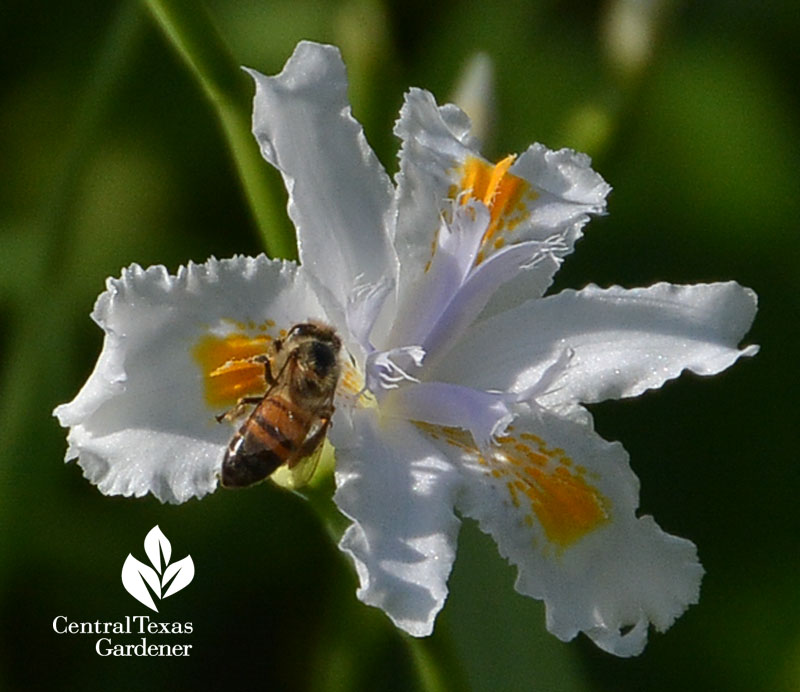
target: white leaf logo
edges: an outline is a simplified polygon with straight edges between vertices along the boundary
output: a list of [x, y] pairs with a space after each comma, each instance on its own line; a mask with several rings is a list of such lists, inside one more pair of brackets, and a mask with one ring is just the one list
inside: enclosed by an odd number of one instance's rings
[[165, 567], [168, 563], [171, 555], [171, 545], [169, 541], [157, 525], [146, 535], [144, 542], [145, 552], [151, 563], [157, 572], [161, 574], [161, 562], [160, 557], [163, 553]]
[[158, 612], [153, 596], [159, 599], [165, 598], [181, 590], [191, 582], [195, 573], [193, 561], [190, 555], [169, 565], [172, 545], [157, 525], [145, 536], [144, 549], [152, 567], [140, 562], [130, 553], [124, 563], [121, 576], [123, 585], [132, 596], [153, 611]]

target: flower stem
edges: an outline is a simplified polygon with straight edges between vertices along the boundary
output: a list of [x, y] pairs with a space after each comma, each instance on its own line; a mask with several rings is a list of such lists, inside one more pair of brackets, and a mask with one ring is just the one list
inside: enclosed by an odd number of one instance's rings
[[275, 175], [264, 162], [250, 132], [250, 110], [251, 88], [245, 75], [238, 67], [202, 5], [192, 0], [144, 0], [156, 22], [197, 79], [203, 91], [213, 105], [234, 159], [247, 199], [268, 254], [273, 257], [295, 259], [297, 255], [294, 233], [281, 210]]
[[435, 634], [430, 637], [423, 639], [406, 636], [404, 638], [408, 646], [419, 677], [420, 688], [428, 692], [445, 692], [452, 690], [466, 688], [459, 685], [464, 681], [459, 680], [462, 674], [452, 675], [455, 671], [444, 664], [444, 658], [436, 640], [437, 635]]

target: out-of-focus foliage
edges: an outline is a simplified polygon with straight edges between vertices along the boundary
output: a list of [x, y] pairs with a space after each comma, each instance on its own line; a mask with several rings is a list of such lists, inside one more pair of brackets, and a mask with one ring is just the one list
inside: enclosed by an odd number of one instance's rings
[[[447, 603], [432, 641], [411, 649], [381, 614], [356, 602], [354, 574], [303, 501], [266, 485], [172, 508], [148, 499], [105, 498], [82, 479], [76, 465], [62, 466], [64, 434], [49, 412], [72, 397], [91, 370], [102, 338], [87, 316], [105, 278], [131, 262], [168, 266], [262, 249], [212, 108], [142, 6], [124, 0], [34, 4], [10, 0], [3, 9], [0, 106], [0, 523], [0, 687], [7, 689], [145, 689], [416, 690], [420, 655], [439, 657], [449, 688], [481, 690], [666, 690], [800, 691], [800, 522], [797, 424], [800, 226], [799, 14], [795, 3], [630, 1], [658, 11], [646, 60], [630, 69], [613, 62], [609, 25], [625, 2], [511, 0], [507, 3], [352, 0], [215, 0], [205, 5], [237, 62], [276, 73], [301, 37], [339, 44], [349, 68], [355, 112], [388, 169], [396, 169], [392, 123], [408, 85], [424, 86], [446, 101], [471, 55], [483, 50], [495, 64], [495, 129], [485, 148], [495, 158], [539, 140], [550, 146], [588, 147], [598, 169], [614, 187], [608, 217], [592, 223], [555, 287], [735, 279], [758, 290], [761, 308], [749, 340], [762, 344], [761, 354], [711, 381], [688, 377], [634, 401], [593, 407], [600, 433], [625, 443], [642, 483], [642, 507], [668, 531], [695, 540], [707, 571], [700, 602], [635, 660], [615, 660], [581, 640], [563, 645], [545, 632], [543, 607], [513, 593], [513, 574], [473, 525], [466, 525]], [[196, 578], [161, 614], [161, 620], [194, 622], [191, 658], [110, 659], [96, 656], [91, 635], [55, 635], [52, 619], [114, 621], [139, 611], [119, 583], [122, 563], [157, 523], [180, 555], [192, 554]]]

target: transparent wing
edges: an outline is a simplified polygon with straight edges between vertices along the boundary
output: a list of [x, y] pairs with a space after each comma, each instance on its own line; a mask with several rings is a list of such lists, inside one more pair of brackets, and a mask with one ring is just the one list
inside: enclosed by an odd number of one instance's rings
[[325, 419], [312, 429], [312, 433], [308, 437], [304, 446], [309, 451], [297, 461], [291, 464], [284, 464], [271, 474], [270, 479], [278, 485], [293, 490], [301, 488], [309, 483], [316, 470], [323, 451], [326, 434], [330, 423], [329, 419]]
[[310, 454], [302, 459], [295, 465], [291, 468], [287, 467], [286, 468], [291, 479], [291, 488], [294, 489], [300, 488], [308, 484], [316, 471], [323, 451], [324, 434], [316, 447]]
[[310, 455], [304, 457], [290, 468], [285, 464], [275, 469], [269, 479], [277, 485], [290, 490], [296, 490], [308, 484], [317, 469], [324, 445], [320, 442]]

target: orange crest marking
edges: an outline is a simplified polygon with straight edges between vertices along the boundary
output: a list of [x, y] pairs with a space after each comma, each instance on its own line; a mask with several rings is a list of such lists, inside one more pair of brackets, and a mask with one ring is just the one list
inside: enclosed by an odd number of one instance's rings
[[217, 409], [233, 406], [242, 397], [263, 394], [266, 389], [263, 363], [252, 362], [247, 359], [267, 353], [272, 338], [264, 333], [253, 337], [243, 333], [232, 333], [224, 336], [206, 335], [192, 348], [192, 354], [203, 374], [205, 399], [210, 408]]
[[518, 435], [510, 435], [500, 438], [501, 450], [499, 458], [491, 462], [493, 475], [507, 477], [507, 489], [516, 507], [526, 500], [550, 542], [563, 549], [571, 545], [609, 520], [610, 501], [586, 480], [587, 473], [585, 468], [578, 466], [573, 468], [573, 462], [562, 449], [549, 449], [542, 439], [532, 434], [524, 432]]
[[435, 440], [442, 440], [478, 462], [486, 476], [504, 483], [513, 506], [523, 512], [525, 525], [532, 527], [536, 521], [540, 525], [548, 541], [560, 551], [569, 547], [610, 520], [611, 502], [588, 481], [589, 474], [585, 468], [574, 464], [563, 449], [549, 448], [541, 438], [528, 432], [515, 433], [512, 426], [507, 427], [508, 434], [497, 439], [498, 445], [489, 459], [479, 453], [468, 433], [462, 430], [416, 422], [417, 426], [426, 432]]
[[[468, 157], [461, 169], [461, 179], [456, 192], [469, 192], [469, 195], [464, 195], [461, 200], [464, 205], [473, 198], [484, 203], [490, 211], [490, 221], [482, 240], [482, 245], [485, 246], [492, 242], [495, 249], [502, 247], [506, 243], [500, 234], [505, 230], [512, 230], [527, 217], [527, 203], [537, 199], [538, 195], [525, 180], [509, 172], [516, 157], [510, 154], [495, 165], [490, 164], [476, 157]], [[478, 257], [478, 264], [484, 257], [483, 249]]]

